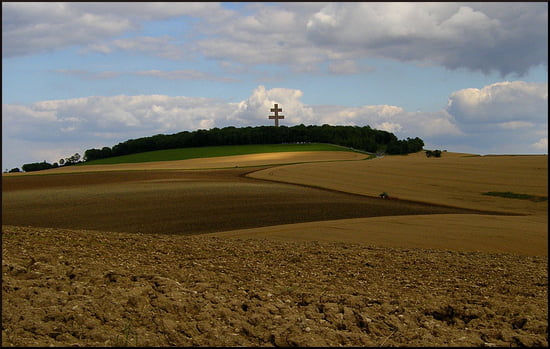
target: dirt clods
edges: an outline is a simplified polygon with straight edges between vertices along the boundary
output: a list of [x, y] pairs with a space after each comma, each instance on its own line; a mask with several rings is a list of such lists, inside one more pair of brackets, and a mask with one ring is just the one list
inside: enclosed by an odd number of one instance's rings
[[256, 239], [223, 239], [212, 237], [120, 233], [3, 226], [2, 275], [2, 346], [414, 346], [548, 346], [548, 265], [546, 257], [437, 250], [385, 248], [347, 243], [277, 241]]

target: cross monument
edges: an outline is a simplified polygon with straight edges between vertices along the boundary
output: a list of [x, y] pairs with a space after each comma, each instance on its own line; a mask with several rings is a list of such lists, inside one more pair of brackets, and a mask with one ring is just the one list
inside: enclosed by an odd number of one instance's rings
[[273, 109], [272, 107], [270, 110], [272, 113], [273, 111], [275, 115], [269, 115], [269, 119], [275, 119], [275, 127], [278, 127], [279, 125], [279, 119], [284, 119], [284, 117], [283, 115], [279, 115], [278, 112], [282, 112], [282, 108], [278, 108], [278, 104], [276, 102]]

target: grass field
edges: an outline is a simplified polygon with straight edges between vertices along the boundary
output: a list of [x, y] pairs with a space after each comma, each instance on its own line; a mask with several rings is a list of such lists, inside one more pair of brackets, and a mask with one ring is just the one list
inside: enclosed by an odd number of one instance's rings
[[277, 144], [255, 145], [238, 145], [216, 146], [171, 149], [147, 152], [133, 154], [102, 159], [95, 160], [80, 164], [81, 166], [90, 165], [109, 164], [132, 163], [185, 160], [190, 159], [218, 157], [252, 154], [284, 152], [323, 151], [349, 151], [351, 149], [331, 144], [311, 143], [305, 144]]
[[508, 198], [517, 199], [529, 200], [537, 202], [541, 201], [545, 201], [548, 199], [547, 196], [537, 196], [533, 195], [516, 193], [508, 192], [487, 192], [482, 194], [486, 195], [495, 196]]

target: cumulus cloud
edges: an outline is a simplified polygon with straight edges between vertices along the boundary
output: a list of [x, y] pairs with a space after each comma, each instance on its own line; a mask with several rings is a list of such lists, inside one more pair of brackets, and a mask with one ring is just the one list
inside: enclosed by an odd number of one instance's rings
[[[320, 68], [328, 62], [328, 73], [348, 73], [360, 71], [353, 65], [361, 58], [386, 58], [400, 61], [443, 66], [450, 69], [466, 69], [488, 73], [496, 71], [503, 76], [510, 74], [523, 75], [532, 67], [548, 64], [548, 4], [533, 2], [499, 3], [419, 3], [395, 2], [269, 3], [246, 4], [240, 12], [224, 9], [220, 3], [68, 3], [2, 3], [3, 58], [40, 53], [76, 45], [80, 45], [82, 52], [91, 51], [109, 54], [119, 50], [149, 54], [172, 60], [181, 60], [200, 55], [222, 61], [233, 61], [239, 64], [269, 64], [287, 66], [294, 72], [311, 72], [326, 73]], [[140, 36], [139, 30], [144, 22], [174, 18], [188, 15], [196, 19], [182, 36]]]
[[234, 112], [228, 117], [228, 121], [237, 123], [239, 125], [265, 125], [271, 108], [276, 103], [283, 107], [282, 115], [284, 115], [287, 121], [283, 119], [278, 122], [282, 125], [288, 123], [290, 119], [292, 124], [308, 123], [312, 121], [314, 117], [312, 108], [306, 106], [299, 100], [303, 94], [301, 90], [282, 88], [275, 88], [267, 90], [264, 86], [260, 85], [252, 93], [250, 97], [243, 101], [231, 104], [235, 107]]
[[533, 148], [541, 151], [546, 151], [544, 152], [548, 153], [548, 138], [542, 138], [535, 143], [531, 144]]
[[364, 3], [334, 2], [302, 7], [288, 5], [256, 5], [252, 14], [228, 17], [222, 27], [211, 27], [203, 32], [216, 36], [200, 39], [195, 48], [205, 56], [219, 59], [228, 58], [246, 64], [277, 64], [291, 66], [294, 71], [318, 71], [320, 63], [329, 62], [329, 72], [350, 71], [354, 69], [351, 62], [364, 57], [387, 58], [404, 62], [416, 62], [423, 64], [440, 65], [450, 69], [467, 69], [487, 73], [498, 71], [503, 77], [509, 74], [524, 75], [532, 66], [547, 65], [548, 34], [547, 3], [515, 3], [511, 4], [489, 3]]
[[[197, 16], [202, 17], [213, 16], [219, 19], [225, 18], [232, 12], [223, 9], [219, 3], [189, 3], [185, 2], [177, 3], [163, 3], [159, 2], [141, 3], [73, 3], [69, 2], [59, 3], [32, 3], [2, 2], [2, 57], [13, 57], [40, 53], [64, 48], [73, 45], [88, 46], [93, 49], [106, 53], [112, 52], [110, 47], [100, 41], [113, 38], [125, 32], [137, 30], [143, 21], [150, 20], [158, 20], [182, 16]], [[163, 48], [160, 52], [168, 56], [174, 55], [177, 50]], [[123, 45], [128, 43], [123, 41], [114, 44]], [[169, 40], [164, 38], [165, 47]], [[146, 44], [141, 40], [141, 48]], [[138, 42], [133, 45], [139, 49]]]
[[[274, 103], [279, 104], [285, 117], [279, 124], [289, 126], [301, 124], [312, 125], [346, 125], [369, 126], [394, 133], [400, 138], [421, 137], [427, 145], [457, 151], [465, 151], [481, 153], [480, 149], [496, 153], [508, 152], [513, 153], [544, 152], [547, 148], [547, 121], [548, 113], [546, 105], [547, 96], [545, 84], [529, 84], [521, 82], [503, 82], [486, 86], [474, 91], [470, 89], [458, 91], [450, 95], [450, 107], [434, 112], [411, 112], [397, 106], [387, 105], [366, 105], [358, 107], [349, 107], [334, 105], [307, 105], [302, 102], [303, 92], [297, 89], [281, 88], [267, 89], [261, 85], [256, 87], [247, 98], [239, 102], [230, 102], [220, 99], [163, 95], [113, 96], [95, 96], [62, 100], [50, 100], [33, 103], [29, 105], [3, 104], [3, 156], [10, 161], [19, 161], [19, 165], [7, 163], [5, 167], [13, 167], [33, 161], [42, 161], [47, 152], [53, 155], [63, 150], [65, 156], [94, 147], [111, 146], [128, 139], [149, 136], [160, 133], [169, 134], [181, 131], [231, 126], [242, 127], [274, 124], [267, 118]], [[509, 98], [516, 91], [523, 91], [523, 98]], [[12, 147], [24, 145], [28, 151]], [[45, 160], [58, 161], [58, 155]]]
[[537, 122], [546, 121], [548, 114], [548, 87], [547, 83], [530, 83], [522, 81], [516, 81], [510, 82], [506, 81], [492, 84], [484, 87], [480, 89], [472, 88], [465, 89], [452, 93], [449, 98], [447, 110], [459, 121], [465, 123], [495, 123], [516, 122], [516, 124], [505, 124], [505, 126], [518, 125], [517, 122]]
[[2, 49], [3, 57], [11, 57], [44, 52], [77, 44], [87, 44], [103, 38], [108, 38], [134, 28], [134, 24], [126, 18], [113, 16], [107, 12], [100, 14], [93, 14], [79, 11], [70, 3], [2, 3]]
[[360, 54], [403, 61], [415, 61], [446, 66], [451, 69], [464, 68], [481, 71], [487, 73], [495, 70], [504, 75], [511, 73], [522, 75], [531, 67], [547, 63], [548, 36], [547, 31], [548, 21], [547, 14], [549, 6], [545, 3], [515, 3], [511, 4], [489, 3], [478, 4], [474, 3], [330, 3], [312, 16], [307, 23], [308, 38], [320, 46], [330, 46]]
[[[236, 14], [224, 21], [223, 25], [211, 26], [208, 19], [199, 25], [199, 30], [207, 36], [198, 40], [193, 47], [206, 57], [224, 60], [230, 60], [245, 64], [270, 64], [290, 67], [293, 72], [318, 72], [319, 64], [323, 62], [333, 50], [329, 48], [319, 47], [309, 42], [305, 34], [305, 28], [307, 17], [319, 8], [323, 4], [313, 4], [309, 6], [292, 5], [291, 3], [271, 4], [257, 3], [250, 7], [252, 11], [247, 11], [243, 14]], [[346, 58], [340, 54], [339, 58]]]
[[419, 136], [420, 137], [431, 137], [439, 135], [461, 135], [462, 133], [452, 115], [443, 110], [436, 112], [409, 112], [398, 106], [384, 105], [370, 105], [358, 107], [330, 106], [312, 106], [315, 115], [314, 120], [315, 124], [347, 125], [360, 126], [368, 125], [374, 128], [394, 133], [399, 137]]
[[485, 153], [530, 153], [543, 151], [545, 146], [544, 141], [547, 137], [548, 119], [548, 104], [547, 83], [529, 83], [521, 81], [504, 81], [485, 86], [479, 89], [475, 88], [463, 89], [450, 94], [446, 112], [453, 116], [465, 135], [460, 145], [465, 151], [469, 149], [484, 149]]
[[214, 120], [222, 114], [226, 104], [218, 100], [206, 98], [174, 97], [160, 95], [138, 96], [122, 96], [105, 97], [97, 96], [64, 100], [53, 100], [34, 103], [28, 106], [18, 105], [3, 105], [3, 127], [9, 137], [15, 137], [28, 140], [46, 139], [50, 141], [73, 138], [74, 140], [91, 139], [99, 135], [109, 135], [113, 138], [127, 138], [138, 135], [145, 136], [158, 133], [173, 132], [189, 129], [195, 129], [212, 125]]

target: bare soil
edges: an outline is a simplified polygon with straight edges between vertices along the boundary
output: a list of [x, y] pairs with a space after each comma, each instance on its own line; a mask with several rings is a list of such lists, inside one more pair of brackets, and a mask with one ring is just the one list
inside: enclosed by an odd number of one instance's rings
[[2, 346], [468, 346], [548, 346], [548, 265], [546, 257], [425, 249], [385, 248], [361, 244], [307, 241], [298, 242], [254, 239], [224, 239], [215, 237], [105, 232], [7, 226], [3, 225], [2, 284]]
[[[541, 247], [547, 236], [547, 203], [482, 196], [480, 189], [547, 195], [547, 167], [540, 158], [496, 159], [474, 163], [450, 153], [447, 161], [430, 163], [418, 156], [370, 160], [273, 167], [245, 176], [252, 169], [143, 171], [147, 166], [136, 171], [2, 176], [2, 346], [489, 346], [548, 346], [548, 271], [547, 248]], [[383, 200], [376, 197], [381, 188], [391, 194], [405, 200]], [[407, 186], [407, 178], [416, 176], [415, 188]], [[287, 183], [248, 178], [253, 175]], [[208, 166], [225, 162], [221, 158]], [[502, 174], [507, 167], [513, 175]]]

